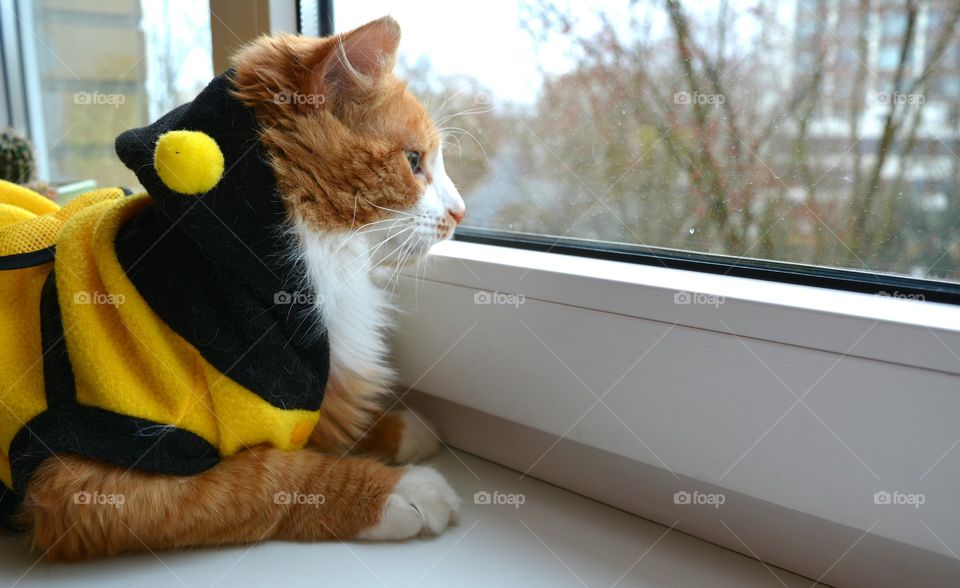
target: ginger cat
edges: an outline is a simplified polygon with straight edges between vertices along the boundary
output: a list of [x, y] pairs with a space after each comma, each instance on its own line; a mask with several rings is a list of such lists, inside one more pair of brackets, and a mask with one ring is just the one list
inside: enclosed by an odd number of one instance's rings
[[[212, 467], [187, 475], [158, 473], [57, 449], [34, 468], [16, 516], [35, 550], [56, 561], [75, 561], [133, 551], [251, 543], [261, 541], [394, 540], [439, 533], [455, 520], [460, 500], [442, 476], [428, 466], [398, 466], [425, 458], [439, 448], [437, 437], [416, 414], [383, 406], [394, 376], [386, 361], [385, 331], [391, 326], [389, 302], [380, 272], [394, 269], [450, 236], [464, 215], [464, 202], [444, 170], [439, 133], [424, 109], [392, 72], [400, 36], [399, 25], [388, 16], [345, 34], [322, 39], [285, 35], [261, 38], [236, 54], [232, 71], [224, 74], [240, 113], [252, 111], [260, 144], [251, 154], [231, 152], [231, 145], [202, 143], [168, 143], [193, 148], [203, 166], [186, 177], [179, 167], [168, 169], [150, 141], [144, 181], [150, 195], [131, 214], [133, 219], [183, 213], [185, 235], [195, 211], [215, 211], [210, 230], [228, 229], [199, 254], [216, 262], [272, 249], [270, 243], [232, 243], [225, 256], [212, 250], [232, 233], [246, 235], [224, 210], [257, 207], [257, 199], [222, 205], [212, 196], [183, 196], [182, 208], [168, 208], [158, 193], [168, 188], [172, 195], [213, 192], [212, 186], [245, 186], [259, 163], [268, 166], [285, 215], [282, 232], [268, 237], [286, 249], [284, 260], [262, 256], [264, 266], [298, 270], [295, 277], [314, 298], [300, 304], [308, 316], [294, 317], [328, 341], [329, 365], [317, 421], [303, 449], [295, 427], [290, 448], [264, 441], [228, 450], [224, 426], [207, 436], [219, 452]], [[134, 231], [120, 227], [117, 253], [139, 291], [168, 287], [137, 271], [120, 246]], [[263, 345], [258, 338], [253, 368], [278, 359], [286, 367], [286, 345]], [[197, 406], [218, 406], [214, 382], [195, 371], [200, 390]], [[89, 367], [74, 365], [77, 399], [95, 392], [85, 375]], [[62, 308], [68, 277], [61, 268], [58, 247], [56, 271]], [[67, 317], [64, 309], [68, 354], [76, 355]], [[211, 134], [201, 117], [186, 131]], [[302, 330], [287, 337], [293, 350], [304, 335]], [[112, 497], [121, 504], [99, 504], [88, 497]], [[141, 147], [117, 145], [122, 158]], [[231, 280], [219, 280], [208, 288], [229, 288]], [[182, 419], [195, 417], [192, 403]], [[180, 146], [163, 157], [181, 156]], [[242, 282], [244, 270], [229, 274]], [[152, 248], [139, 252], [149, 261]], [[221, 372], [233, 379], [229, 364]]]

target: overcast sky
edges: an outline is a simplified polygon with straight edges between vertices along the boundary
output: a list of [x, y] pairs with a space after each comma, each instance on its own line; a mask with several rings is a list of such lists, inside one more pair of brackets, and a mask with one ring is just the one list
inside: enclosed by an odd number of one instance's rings
[[[435, 70], [442, 74], [468, 74], [493, 91], [498, 99], [528, 104], [533, 102], [542, 83], [541, 68], [550, 73], [561, 73], [571, 68], [570, 42], [553, 42], [548, 53], [537, 54], [529, 33], [520, 28], [520, 3], [516, 0], [488, 0], [484, 2], [441, 0], [400, 1], [396, 0], [336, 0], [334, 10], [337, 31], [345, 31], [387, 14], [397, 19], [403, 31], [401, 50], [411, 63], [425, 55]], [[573, 33], [579, 36], [591, 35], [600, 25], [594, 13], [601, 11], [609, 17], [623, 39], [637, 33], [630, 30], [629, 18], [631, 11], [629, 0], [557, 0], [557, 5], [565, 7], [573, 6], [581, 27]], [[684, 3], [688, 11], [696, 18], [715, 18], [721, 0], [697, 0]], [[729, 0], [729, 8], [734, 14], [745, 15], [750, 8], [771, 0]], [[757, 28], [753, 18], [737, 19], [737, 35], [742, 39], [749, 39]], [[662, 9], [658, 8], [651, 17], [650, 26], [653, 33], [666, 30], [667, 22]], [[780, 1], [776, 5], [781, 23], [790, 19], [794, 1]]]
[[[467, 2], [442, 1], [420, 2], [400, 2], [388, 0], [368, 0], [358, 2], [348, 1], [335, 2], [335, 22], [337, 30], [345, 31], [388, 13], [398, 20], [403, 31], [401, 51], [411, 63], [425, 56], [437, 72], [443, 74], [467, 74], [493, 90], [499, 99], [532, 103], [541, 84], [541, 78], [532, 40], [529, 34], [519, 28], [518, 2], [507, 1]], [[546, 62], [557, 61], [557, 56], [541, 56]]]
[[[589, 36], [598, 30], [599, 22], [595, 15], [599, 10], [606, 14], [624, 39], [639, 33], [630, 26], [630, 0], [556, 0], [560, 7], [571, 7], [580, 24], [569, 38], [557, 37], [539, 53], [529, 33], [520, 27], [521, 12], [519, 0], [488, 0], [482, 3], [456, 0], [423, 0], [402, 2], [397, 0], [334, 0], [335, 26], [338, 31], [345, 31], [387, 14], [397, 19], [403, 31], [401, 51], [408, 64], [427, 58], [434, 71], [443, 75], [466, 74], [492, 90], [498, 100], [532, 105], [542, 84], [542, 70], [555, 75], [567, 71], [574, 65], [571, 56], [574, 36]], [[203, 86], [212, 74], [209, 63], [209, 12], [195, 9], [196, 0], [142, 0], [143, 26], [150, 48], [157, 49], [158, 36], [173, 35], [180, 51], [175, 60], [182, 64], [176, 90], [189, 93]], [[685, 3], [692, 15], [700, 19], [714, 19], [720, 0], [698, 0]], [[737, 15], [745, 15], [749, 8], [773, 0], [729, 0], [730, 9]], [[650, 35], [668, 29], [662, 8], [658, 7], [650, 21]], [[747, 17], [737, 19], [738, 36], [747, 40], [755, 30], [756, 22]], [[791, 20], [793, 0], [776, 3], [782, 22]], [[156, 51], [148, 51], [148, 61], [156, 56]], [[633, 12], [638, 15], [643, 8], [634, 7]]]

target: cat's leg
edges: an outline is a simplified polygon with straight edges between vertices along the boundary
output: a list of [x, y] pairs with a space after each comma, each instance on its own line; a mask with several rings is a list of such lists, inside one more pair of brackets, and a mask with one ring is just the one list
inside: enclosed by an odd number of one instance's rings
[[385, 411], [380, 407], [399, 404], [399, 400], [393, 400], [379, 385], [360, 378], [341, 377], [332, 377], [326, 390], [319, 421], [310, 439], [310, 445], [323, 452], [341, 455], [345, 453], [372, 455], [393, 464], [416, 463], [437, 452], [440, 446], [440, 439], [433, 428], [424, 417], [407, 408]]
[[436, 453], [440, 446], [440, 440], [430, 424], [419, 414], [409, 409], [402, 409], [379, 414], [371, 417], [366, 427], [358, 431], [356, 437], [341, 438], [330, 434], [330, 427], [322, 419], [311, 437], [311, 446], [325, 453], [342, 455], [346, 453], [371, 455], [394, 464], [416, 463]]
[[440, 446], [439, 438], [430, 424], [419, 414], [409, 409], [402, 409], [381, 414], [361, 438], [352, 451], [386, 458], [391, 463], [401, 464], [418, 462], [436, 453]]
[[212, 469], [193, 476], [168, 476], [131, 471], [69, 454], [45, 460], [30, 482], [22, 513], [34, 549], [54, 561], [73, 561], [131, 551], [253, 543], [269, 539], [299, 541], [366, 539], [403, 539], [417, 535], [439, 533], [455, 519], [460, 500], [439, 473], [425, 466], [391, 467], [369, 458], [328, 456], [311, 450], [287, 452], [269, 448], [254, 448], [224, 460]]

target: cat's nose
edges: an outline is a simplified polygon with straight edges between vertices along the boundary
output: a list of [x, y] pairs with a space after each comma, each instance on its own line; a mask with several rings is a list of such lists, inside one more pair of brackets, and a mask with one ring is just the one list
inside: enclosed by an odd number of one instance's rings
[[456, 222], [458, 224], [462, 223], [464, 216], [465, 212], [466, 211], [462, 208], [458, 210], [450, 209], [447, 210], [448, 213]]

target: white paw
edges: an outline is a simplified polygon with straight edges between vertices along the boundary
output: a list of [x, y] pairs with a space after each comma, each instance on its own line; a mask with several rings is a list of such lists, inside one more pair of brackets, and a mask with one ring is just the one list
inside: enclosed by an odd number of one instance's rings
[[379, 522], [372, 527], [363, 531], [358, 535], [358, 539], [375, 540], [398, 540], [413, 537], [421, 534], [434, 535], [439, 533], [456, 520], [460, 505], [460, 499], [441, 474], [432, 468], [424, 466], [412, 466], [406, 470], [397, 483], [386, 502]]
[[421, 461], [438, 451], [440, 445], [438, 437], [424, 419], [410, 410], [403, 410], [398, 413], [404, 424], [402, 431], [397, 453], [394, 459], [397, 463], [409, 463]]

